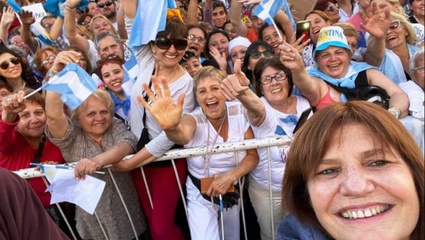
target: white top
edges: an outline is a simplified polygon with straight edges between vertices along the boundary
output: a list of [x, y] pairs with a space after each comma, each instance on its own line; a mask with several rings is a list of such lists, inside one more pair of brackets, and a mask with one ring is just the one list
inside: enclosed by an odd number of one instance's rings
[[[286, 135], [292, 138], [293, 136], [293, 131], [303, 111], [310, 107], [308, 100], [300, 96], [296, 96], [297, 100], [297, 115], [283, 113], [273, 108], [263, 96], [261, 99], [265, 105], [266, 115], [264, 121], [262, 124], [256, 127], [252, 126], [253, 131], [256, 138], [261, 138]], [[272, 187], [273, 191], [282, 191], [282, 183], [286, 162], [286, 158], [289, 148], [285, 146], [270, 147], [271, 175]], [[265, 188], [269, 188], [269, 170], [268, 153], [267, 148], [259, 148], [257, 149], [259, 156], [259, 163], [255, 169], [250, 173], [255, 182]]]
[[[206, 162], [204, 156], [187, 157], [188, 169], [191, 174], [198, 179], [211, 176], [217, 173], [221, 173], [230, 171], [238, 165], [246, 155], [246, 150], [241, 151], [213, 154], [205, 154], [209, 156], [208, 173], [204, 171]], [[191, 141], [183, 147], [187, 148], [199, 146], [209, 145], [208, 150], [218, 144], [224, 143], [223, 138], [219, 135], [212, 125], [206, 118], [206, 117], [199, 106], [194, 111], [189, 114], [194, 117], [197, 123], [197, 128]], [[244, 140], [245, 133], [249, 127], [249, 123], [244, 116], [244, 111], [246, 111], [238, 101], [234, 101], [230, 102], [226, 102], [228, 118], [227, 117], [228, 125], [228, 137], [227, 142], [240, 142]]]

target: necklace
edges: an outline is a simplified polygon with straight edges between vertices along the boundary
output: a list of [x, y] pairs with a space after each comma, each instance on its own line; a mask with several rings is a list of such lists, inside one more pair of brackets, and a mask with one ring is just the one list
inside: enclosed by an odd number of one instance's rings
[[[206, 153], [204, 157], [204, 175], [205, 177], [209, 177], [209, 164], [210, 158], [212, 154], [212, 151], [217, 140], [220, 132], [223, 126], [224, 122], [226, 118], [226, 115], [225, 115], [222, 120], [214, 140], [211, 145], [211, 148], [210, 145], [210, 141], [209, 143], [210, 135], [210, 128], [208, 125], [207, 138]], [[208, 119], [207, 122], [209, 122]]]

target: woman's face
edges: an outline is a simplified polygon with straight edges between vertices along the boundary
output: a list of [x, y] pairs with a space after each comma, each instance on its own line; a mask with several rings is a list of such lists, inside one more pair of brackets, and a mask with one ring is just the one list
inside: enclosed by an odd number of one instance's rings
[[55, 53], [49, 50], [48, 50], [46, 51], [45, 51], [41, 60], [41, 65], [42, 65], [44, 69], [49, 70], [53, 64], [54, 58], [55, 60], [56, 55]]
[[318, 53], [316, 61], [320, 70], [327, 75], [333, 78], [341, 78], [345, 76], [348, 70], [351, 61], [349, 53], [343, 48], [337, 47], [332, 46]]
[[18, 114], [19, 116], [19, 121], [16, 127], [17, 131], [21, 133], [25, 137], [29, 137], [33, 138], [35, 137], [39, 137], [43, 134], [45, 126], [47, 119], [44, 109], [37, 103], [32, 101], [25, 101], [26, 106], [24, 110]]
[[188, 31], [188, 51], [194, 52], [193, 53], [198, 57], [200, 56], [205, 46], [205, 42], [206, 42], [205, 36], [202, 30], [198, 28], [193, 28]]
[[119, 93], [123, 91], [122, 86], [124, 79], [124, 71], [121, 65], [116, 63], [107, 63], [102, 67], [101, 72], [102, 79], [105, 86], [113, 92]]
[[[177, 50], [174, 45], [175, 44], [171, 45], [168, 49], [162, 49], [153, 44], [153, 51], [155, 55], [156, 62], [164, 66], [171, 67], [178, 65], [182, 58], [184, 54], [186, 49], [181, 50]], [[166, 37], [169, 38], [169, 36]]]
[[424, 68], [425, 64], [425, 60], [423, 57], [421, 58], [416, 59], [416, 63], [415, 66], [417, 69], [413, 71], [412, 78], [413, 81], [424, 90], [425, 90], [425, 83], [424, 85], [425, 79], [425, 72]]
[[229, 41], [227, 37], [221, 33], [216, 33], [210, 37], [209, 44], [208, 46], [217, 48], [217, 50], [221, 53], [225, 53], [226, 59], [228, 55], [228, 47]]
[[[266, 48], [262, 46], [259, 46], [256, 51], [251, 52], [250, 54], [248, 66], [247, 68], [252, 71], [254, 70], [256, 65], [257, 65], [258, 61], [265, 57], [272, 57], [273, 55], [272, 51], [266, 50]], [[258, 57], [258, 58], [255, 57], [259, 56]]]
[[[272, 106], [281, 106], [282, 102], [286, 100], [289, 94], [289, 88], [290, 88], [288, 80], [283, 70], [271, 67], [266, 67], [262, 72], [260, 81], [261, 81], [263, 95], [267, 101]], [[270, 77], [272, 78], [270, 83], [264, 83], [265, 79]], [[276, 80], [280, 75], [283, 79]]]
[[202, 66], [198, 58], [196, 57], [191, 57], [187, 62], [183, 63], [182, 64], [182, 65], [188, 72], [193, 79], [194, 77], [198, 71], [202, 68]]
[[241, 60], [241, 64], [243, 64], [244, 58], [245, 55], [248, 47], [241, 45], [237, 45], [239, 46], [235, 46], [231, 49], [230, 56], [232, 62], [235, 63], [236, 60], [239, 59]]
[[412, 0], [414, 1], [410, 4], [409, 2], [409, 7], [411, 11], [412, 11], [414, 16], [418, 18], [422, 18], [423, 19], [425, 15], [425, 0]]
[[[312, 206], [320, 223], [333, 238], [338, 239], [408, 239], [417, 224], [420, 211], [418, 196], [416, 191], [412, 174], [406, 163], [394, 149], [379, 149], [373, 142], [372, 134], [359, 125], [348, 125], [335, 136], [317, 169], [310, 174], [307, 184]], [[380, 154], [383, 150], [385, 155]]]
[[213, 9], [212, 16], [212, 20], [215, 28], [221, 28], [223, 27], [225, 22], [226, 22], [227, 18], [226, 10], [222, 7], [221, 6]]
[[209, 119], [219, 119], [225, 115], [226, 111], [225, 99], [221, 92], [221, 84], [218, 80], [208, 77], [199, 81], [196, 88], [196, 94], [197, 100], [199, 104], [203, 111]]
[[99, 12], [99, 7], [98, 7], [96, 2], [89, 2], [88, 6], [87, 4], [88, 13], [89, 15], [94, 16], [98, 14]]
[[81, 53], [78, 60], [79, 60], [77, 64], [82, 68], [86, 70], [87, 68], [87, 62], [83, 55], [83, 53], [79, 52]]
[[93, 139], [97, 140], [102, 138], [104, 134], [111, 124], [112, 114], [109, 110], [106, 104], [101, 101], [97, 98], [92, 95], [87, 99], [85, 104], [80, 106], [82, 108], [80, 114], [78, 118], [78, 122], [85, 133]]
[[263, 31], [263, 38], [262, 40], [266, 42], [272, 46], [276, 55], [278, 55], [280, 54], [280, 50], [279, 46], [283, 41], [284, 40], [286, 40], [286, 35], [284, 35], [279, 29], [280, 37], [281, 35], [283, 39], [282, 41], [279, 36], [279, 35], [275, 28], [272, 26], [267, 26]]
[[328, 5], [326, 9], [323, 12], [328, 16], [331, 21], [332, 22], [334, 23], [338, 22], [341, 17], [339, 13], [339, 8], [338, 4], [333, 3], [328, 1]]
[[94, 36], [95, 36], [100, 33], [105, 32], [113, 32], [112, 26], [109, 22], [104, 19], [100, 17], [98, 17], [92, 22], [91, 29]]
[[1, 104], [3, 100], [3, 98], [11, 94], [11, 93], [8, 89], [3, 87], [4, 88], [0, 88], [0, 113], [1, 113], [3, 109], [2, 108], [2, 104]]
[[18, 59], [13, 55], [7, 52], [0, 55], [0, 75], [4, 77], [6, 79], [15, 79], [20, 77], [22, 73], [22, 66], [20, 62], [21, 61], [15, 61]]
[[224, 30], [228, 33], [230, 40], [231, 40], [238, 36], [235, 27], [234, 29], [234, 25], [232, 23], [228, 23], [224, 26]]
[[83, 25], [87, 30], [88, 31], [90, 31], [90, 24], [92, 17], [89, 15], [87, 15], [82, 23]]
[[376, 2], [378, 9], [379, 12], [383, 12], [386, 10], [384, 9], [389, 9], [391, 11], [396, 12], [398, 9], [399, 5], [397, 4], [392, 4], [386, 0], [373, 0], [373, 2]]
[[315, 13], [312, 13], [306, 17], [306, 20], [310, 20], [312, 25], [311, 24], [310, 34], [310, 38], [314, 45], [315, 43], [316, 45], [320, 30], [324, 27], [329, 26], [331, 25], [329, 21], [325, 21], [321, 16]]
[[385, 44], [388, 49], [392, 50], [398, 47], [405, 46], [406, 46], [406, 38], [408, 33], [407, 31], [400, 22], [399, 20], [395, 19], [393, 19], [390, 25], [390, 27], [387, 33]]

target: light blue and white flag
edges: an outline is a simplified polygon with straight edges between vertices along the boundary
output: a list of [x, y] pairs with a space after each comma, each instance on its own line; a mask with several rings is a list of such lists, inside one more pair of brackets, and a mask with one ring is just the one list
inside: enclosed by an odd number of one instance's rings
[[139, 0], [136, 13], [134, 20], [133, 27], [129, 37], [129, 45], [132, 49], [134, 48], [138, 49], [142, 45], [146, 44], [155, 39], [156, 35], [159, 31], [163, 31], [165, 28], [167, 17], [167, 8], [176, 8], [174, 0]]
[[137, 60], [134, 54], [131, 51], [131, 57], [123, 64], [124, 74], [124, 81], [122, 87], [127, 96], [131, 96], [131, 90], [133, 87], [138, 75], [138, 72], [139, 68]]
[[253, 9], [253, 14], [262, 19], [270, 25], [275, 25], [273, 19], [276, 15], [279, 10], [281, 10], [284, 5], [284, 1], [282, 0], [265, 0], [262, 2]]
[[90, 76], [86, 71], [76, 64], [71, 63], [66, 65], [66, 67], [56, 75], [50, 79], [47, 83], [42, 86], [42, 90], [43, 89], [55, 92], [61, 94], [61, 100], [69, 107], [73, 110], [75, 109], [83, 102], [94, 92], [96, 91], [97, 87], [96, 83]]

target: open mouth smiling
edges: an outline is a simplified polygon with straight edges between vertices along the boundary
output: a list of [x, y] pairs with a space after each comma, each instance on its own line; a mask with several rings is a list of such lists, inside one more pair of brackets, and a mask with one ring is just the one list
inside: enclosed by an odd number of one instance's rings
[[390, 209], [391, 206], [389, 205], [381, 205], [379, 206], [368, 208], [361, 210], [350, 210], [344, 211], [339, 213], [340, 216], [346, 219], [356, 219], [367, 218], [381, 214], [385, 212]]

